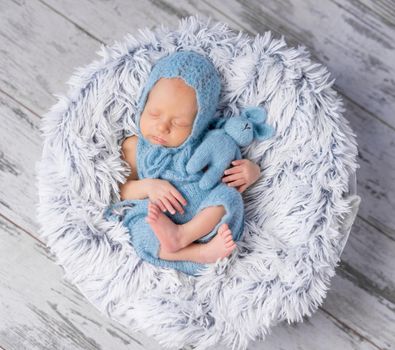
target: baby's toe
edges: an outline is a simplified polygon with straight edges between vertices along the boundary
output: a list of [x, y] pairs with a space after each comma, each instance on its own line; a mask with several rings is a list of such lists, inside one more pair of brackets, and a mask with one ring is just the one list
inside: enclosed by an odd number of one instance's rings
[[158, 211], [154, 210], [156, 209], [149, 208], [148, 213], [150, 214], [148, 215], [157, 216], [158, 215]]
[[228, 248], [226, 248], [226, 250], [224, 254], [223, 253], [223, 257], [228, 257], [232, 252], [236, 246], [234, 246], [236, 245], [232, 246]]
[[236, 244], [234, 242], [232, 243], [228, 246], [227, 245], [227, 250], [229, 250], [231, 252], [232, 251], [236, 248]]
[[153, 204], [150, 204], [148, 208], [149, 210], [154, 212], [158, 212], [160, 211], [157, 205]]
[[229, 248], [233, 245], [235, 244], [233, 240], [231, 240], [225, 243], [225, 247]]
[[152, 202], [149, 202], [148, 208], [152, 210], [157, 211], [159, 210], [159, 206], [156, 204]]
[[161, 212], [161, 211], [160, 207], [156, 204], [152, 204], [149, 206], [149, 210], [150, 209], [156, 212]]
[[152, 211], [149, 211], [148, 213], [148, 217], [153, 220], [156, 220], [158, 216], [158, 214]]
[[233, 239], [232, 235], [230, 235], [225, 238], [225, 243], [232, 242], [233, 240]]
[[226, 239], [229, 235], [230, 233], [228, 229], [224, 231], [221, 233], [221, 236], [224, 241], [225, 239], [226, 241]]
[[221, 237], [225, 231], [229, 229], [227, 228], [229, 228], [227, 223], [223, 223], [219, 228], [218, 232], [221, 234]]
[[231, 230], [227, 229], [229, 230], [224, 231], [223, 236], [223, 237], [225, 240], [229, 237], [232, 237], [231, 232]]
[[229, 249], [237, 246], [236, 245], [236, 244], [234, 240], [232, 240], [230, 241], [226, 243], [225, 242], [225, 246]]

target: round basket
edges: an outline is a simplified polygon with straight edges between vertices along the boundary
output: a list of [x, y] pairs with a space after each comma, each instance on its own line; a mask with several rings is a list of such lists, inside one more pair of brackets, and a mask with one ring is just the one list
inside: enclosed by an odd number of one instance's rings
[[[166, 347], [173, 349], [188, 346], [201, 350], [220, 343], [246, 350], [249, 340], [263, 339], [271, 327], [282, 321], [301, 321], [304, 315], [311, 315], [322, 303], [350, 231], [360, 200], [356, 193], [357, 146], [355, 136], [343, 115], [344, 109], [325, 66], [312, 62], [305, 47], [288, 47], [283, 38], [275, 40], [269, 32], [254, 37], [232, 31], [226, 24], [192, 16], [181, 19], [176, 29], [163, 28], [141, 30], [138, 37], [127, 35], [123, 41], [110, 47], [101, 46], [99, 60], [77, 70], [67, 83], [71, 86], [66, 96], [58, 96], [58, 101], [42, 119], [44, 144], [42, 158], [37, 167], [39, 195], [38, 217], [41, 235], [65, 272], [65, 278], [77, 286], [86, 298], [102, 312], [133, 330], [142, 330]], [[224, 117], [235, 115], [245, 106], [264, 106], [268, 113], [268, 123], [277, 130], [273, 138], [252, 144], [242, 149], [242, 155], [260, 165], [262, 177], [243, 193], [245, 208], [245, 231], [232, 255], [213, 264], [200, 276], [194, 277], [169, 269], [154, 266], [140, 259], [130, 243], [127, 230], [121, 223], [106, 221], [102, 213], [110, 203], [119, 200], [119, 183], [125, 181], [130, 169], [121, 158], [121, 143], [125, 136], [135, 133], [134, 115], [137, 101], [152, 66], [160, 58], [175, 50], [196, 50], [210, 57], [220, 72], [223, 83], [220, 107]]]

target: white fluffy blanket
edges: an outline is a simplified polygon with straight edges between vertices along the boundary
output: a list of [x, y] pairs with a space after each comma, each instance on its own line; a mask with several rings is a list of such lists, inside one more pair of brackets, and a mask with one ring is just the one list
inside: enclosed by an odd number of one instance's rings
[[[355, 136], [343, 116], [342, 100], [333, 89], [326, 67], [311, 61], [305, 47], [289, 48], [283, 39], [273, 39], [270, 32], [254, 37], [232, 30], [225, 24], [194, 16], [181, 19], [177, 28], [171, 29], [162, 26], [154, 30], [142, 29], [137, 37], [128, 34], [124, 40], [109, 47], [101, 46], [100, 59], [76, 71], [68, 82], [70, 86], [67, 96], [56, 96], [59, 100], [43, 118], [42, 125], [44, 144], [42, 159], [37, 165], [37, 177], [40, 199], [37, 213], [41, 229], [40, 234], [65, 271], [65, 278], [77, 286], [90, 302], [107, 315], [134, 330], [142, 330], [170, 349], [192, 346], [196, 349], [205, 349], [220, 342], [235, 348], [246, 349], [249, 341], [258, 338], [263, 339], [273, 325], [281, 321], [301, 321], [303, 315], [311, 315], [322, 303], [339, 259], [345, 239], [342, 224], [352, 211], [352, 197], [347, 195], [349, 178], [358, 168]], [[129, 172], [127, 165], [120, 157], [120, 143], [126, 133], [136, 131], [133, 118], [137, 99], [155, 60], [177, 49], [195, 50], [209, 56], [219, 69], [224, 82], [220, 108], [225, 118], [237, 114], [243, 106], [264, 105], [269, 113], [267, 123], [277, 129], [274, 138], [242, 148], [242, 155], [261, 165], [262, 174], [258, 181], [244, 193], [246, 222], [244, 236], [231, 256], [211, 265], [201, 277], [193, 277], [171, 270], [156, 267], [139, 259], [129, 242], [126, 228], [119, 223], [105, 221], [102, 216], [104, 208], [112, 201], [119, 201], [118, 182], [124, 182]]]

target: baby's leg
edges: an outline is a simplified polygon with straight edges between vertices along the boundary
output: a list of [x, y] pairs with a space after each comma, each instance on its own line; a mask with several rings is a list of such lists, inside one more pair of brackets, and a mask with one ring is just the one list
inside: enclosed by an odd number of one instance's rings
[[225, 214], [225, 210], [222, 205], [207, 207], [202, 210], [189, 221], [185, 224], [177, 225], [160, 210], [158, 206], [150, 202], [148, 206], [148, 215], [146, 219], [160, 242], [162, 248], [168, 252], [175, 252], [187, 246], [191, 243], [209, 233], [220, 221]]
[[165, 251], [161, 247], [158, 255], [160, 259], [177, 261], [181, 260], [186, 261], [184, 260], [202, 263], [213, 263], [217, 261], [217, 259], [226, 257], [235, 249], [236, 245], [232, 237], [232, 233], [227, 224], [225, 223], [220, 226], [216, 235], [207, 243], [193, 243], [173, 253]]

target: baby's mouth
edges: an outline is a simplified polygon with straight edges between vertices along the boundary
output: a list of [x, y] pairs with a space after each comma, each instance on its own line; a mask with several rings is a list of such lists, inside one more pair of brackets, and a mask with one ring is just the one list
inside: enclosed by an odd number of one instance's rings
[[166, 141], [162, 139], [155, 136], [152, 136], [152, 139], [157, 142], [162, 144], [166, 144]]

